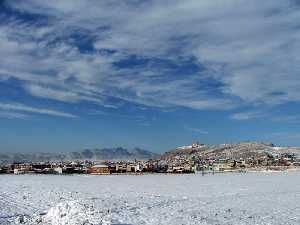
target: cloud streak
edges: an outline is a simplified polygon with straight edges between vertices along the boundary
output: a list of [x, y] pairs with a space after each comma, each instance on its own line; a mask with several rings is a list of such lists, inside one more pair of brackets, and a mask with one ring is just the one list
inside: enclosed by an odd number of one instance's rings
[[0, 111], [0, 118], [13, 119], [27, 119], [28, 117], [28, 115], [21, 113], [9, 111]]
[[243, 112], [235, 113], [230, 116], [231, 119], [236, 120], [241, 120], [239, 121], [245, 120], [249, 120], [254, 119], [261, 118], [266, 116], [265, 113], [257, 111], [250, 111], [248, 112]]
[[188, 126], [189, 125], [184, 125], [184, 129], [192, 132], [197, 133], [204, 135], [207, 135], [208, 133], [208, 132], [200, 128]]
[[[17, 103], [0, 103], [0, 110], [3, 110], [2, 115], [8, 115], [5, 117], [20, 117], [18, 118], [25, 116], [22, 113], [28, 113], [41, 114], [45, 115], [70, 118], [74, 118], [78, 117], [74, 115], [69, 113], [58, 111], [50, 109], [42, 108], [37, 108], [21, 104]], [[22, 112], [20, 113], [17, 112]]]

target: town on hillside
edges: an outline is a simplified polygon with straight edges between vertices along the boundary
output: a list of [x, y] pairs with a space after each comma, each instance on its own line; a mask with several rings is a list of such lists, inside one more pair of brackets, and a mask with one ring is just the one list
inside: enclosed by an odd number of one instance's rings
[[288, 147], [277, 147], [270, 143], [248, 142], [243, 142], [235, 144], [209, 145], [202, 144], [196, 142], [191, 145], [179, 147], [164, 154], [152, 159], [142, 160], [87, 160], [61, 161], [33, 162], [13, 162], [0, 166], [0, 174], [93, 174], [97, 175], [106, 174], [135, 174], [158, 173], [194, 173], [198, 171], [204, 174], [208, 173], [229, 172], [263, 171], [270, 170], [275, 170], [279, 171], [286, 170], [293, 170], [300, 169], [300, 149]]

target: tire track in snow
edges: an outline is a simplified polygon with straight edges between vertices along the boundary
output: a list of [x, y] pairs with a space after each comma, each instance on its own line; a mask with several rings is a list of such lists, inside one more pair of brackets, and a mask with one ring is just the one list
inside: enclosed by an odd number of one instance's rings
[[13, 208], [13, 211], [18, 211], [17, 214], [22, 214], [20, 215], [28, 214], [28, 211], [33, 212], [38, 212], [39, 210], [37, 207], [27, 202], [21, 201], [15, 198], [13, 195], [3, 194], [0, 193], [0, 205], [3, 206], [2, 209], [5, 208], [9, 211], [11, 211]]

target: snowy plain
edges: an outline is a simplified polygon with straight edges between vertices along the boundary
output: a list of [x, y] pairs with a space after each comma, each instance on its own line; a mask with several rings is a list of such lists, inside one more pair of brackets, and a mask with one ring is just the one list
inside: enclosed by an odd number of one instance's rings
[[256, 224], [263, 225], [300, 224], [300, 172], [280, 172], [276, 173], [228, 173], [202, 176], [201, 174], [177, 175], [115, 175], [107, 176], [79, 175], [68, 176], [62, 175], [0, 175], [0, 225], [20, 224], [65, 225], [112, 224], [116, 225], [169, 224], [175, 225], [184, 224]]

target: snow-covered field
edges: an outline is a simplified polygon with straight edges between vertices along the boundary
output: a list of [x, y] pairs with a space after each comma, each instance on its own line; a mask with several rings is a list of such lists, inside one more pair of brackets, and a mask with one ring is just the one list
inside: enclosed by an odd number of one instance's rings
[[203, 176], [198, 174], [184, 175], [148, 175], [82, 176], [24, 175], [0, 175], [0, 224], [53, 224], [57, 225], [98, 224], [130, 224], [134, 225], [147, 224], [168, 224], [172, 225], [181, 224], [294, 224], [300, 224], [300, 172], [282, 172], [278, 173], [246, 173], [219, 174]]

